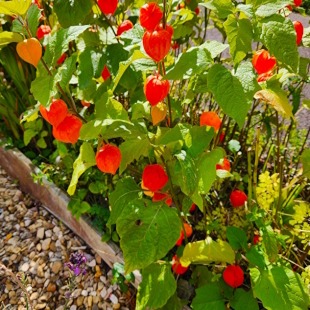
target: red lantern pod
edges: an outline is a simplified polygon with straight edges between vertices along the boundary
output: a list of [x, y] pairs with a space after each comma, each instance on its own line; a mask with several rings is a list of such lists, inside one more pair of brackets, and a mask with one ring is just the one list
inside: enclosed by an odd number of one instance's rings
[[239, 190], [235, 190], [231, 193], [230, 198], [230, 202], [233, 207], [236, 208], [243, 206], [245, 206], [244, 205], [248, 198], [246, 194], [243, 191]]
[[170, 84], [168, 80], [162, 80], [162, 76], [158, 74], [159, 75], [150, 75], [146, 80], [144, 86], [144, 91], [146, 98], [150, 103], [152, 106], [156, 105], [163, 100], [168, 95], [170, 87]]
[[144, 5], [140, 8], [140, 22], [141, 26], [145, 28], [146, 30], [153, 31], [160, 22], [163, 16], [163, 12], [157, 4], [158, 3], [151, 2]]
[[53, 126], [53, 134], [54, 138], [62, 142], [75, 144], [78, 140], [80, 134], [80, 130], [83, 124], [81, 120], [76, 116], [71, 114], [68, 114], [63, 120], [61, 123], [56, 126]]
[[142, 180], [144, 187], [153, 192], [159, 191], [161, 189], [165, 186], [168, 181], [168, 176], [162, 166], [158, 164], [150, 164], [152, 165], [147, 165], [144, 169], [142, 176]]
[[96, 161], [98, 169], [105, 173], [110, 173], [114, 175], [119, 167], [121, 162], [122, 156], [120, 151], [118, 147], [110, 144], [106, 144], [100, 148], [96, 155]]
[[223, 278], [226, 284], [234, 288], [236, 288], [242, 285], [244, 280], [244, 273], [240, 266], [236, 265], [231, 265], [227, 266], [223, 273]]
[[213, 111], [209, 111], [207, 112], [203, 112], [200, 117], [200, 126], [208, 126], [213, 127], [215, 131], [218, 131], [220, 127], [222, 122], [218, 115], [214, 112]]
[[229, 160], [226, 158], [224, 158], [220, 163], [216, 164], [216, 170], [223, 170], [230, 171], [231, 168]]
[[51, 105], [49, 109], [45, 108], [42, 104], [39, 108], [42, 116], [45, 120], [51, 124], [51, 125], [56, 126], [62, 122], [67, 115], [68, 113], [68, 109], [66, 104], [63, 100], [59, 99], [53, 99]]
[[97, 2], [99, 7], [102, 12], [102, 13], [107, 14], [114, 14], [117, 8], [118, 2], [118, 0], [98, 0]]
[[111, 75], [107, 66], [105, 65], [102, 71], [101, 76], [105, 82], [105, 80], [107, 80], [110, 76], [111, 78]]
[[294, 3], [296, 7], [303, 5], [302, 4], [302, 0], [294, 0]]
[[154, 61], [158, 62], [164, 59], [169, 52], [171, 45], [171, 40], [172, 36], [170, 31], [164, 29], [161, 29], [152, 31], [147, 31], [144, 33], [143, 40], [143, 46], [145, 51]]
[[185, 273], [188, 269], [190, 267], [184, 267], [181, 263], [179, 257], [176, 255], [174, 255], [172, 259], [172, 268], [173, 272], [179, 275], [181, 275]]
[[296, 35], [296, 44], [299, 45], [301, 43], [304, 31], [304, 27], [303, 27], [302, 23], [301, 23], [298, 21], [294, 21], [293, 24], [295, 29]]
[[271, 56], [270, 56], [269, 52], [263, 49], [258, 51], [253, 55], [252, 62], [254, 68], [259, 75], [271, 71], [276, 65], [276, 58]]
[[119, 36], [123, 33], [133, 28], [133, 24], [130, 20], [126, 20], [122, 22], [118, 27], [117, 32], [117, 36]]
[[51, 30], [50, 26], [46, 25], [41, 25], [37, 30], [36, 35], [38, 40], [41, 40], [44, 36], [49, 34], [51, 31]]

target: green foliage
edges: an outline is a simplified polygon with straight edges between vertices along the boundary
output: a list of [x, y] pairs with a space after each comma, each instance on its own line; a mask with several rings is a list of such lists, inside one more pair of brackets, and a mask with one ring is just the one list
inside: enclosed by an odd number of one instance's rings
[[[53, 6], [56, 14], [58, 18], [59, 22], [63, 28], [67, 28], [71, 26], [79, 25], [82, 21], [83, 22], [86, 17], [90, 12], [91, 11], [92, 3], [91, 1], [83, 1], [83, 3], [82, 3], [78, 1], [71, 1], [55, 0]], [[67, 13], [70, 12], [70, 14]]]
[[208, 87], [214, 95], [215, 99], [225, 113], [231, 117], [237, 122], [240, 127], [242, 127], [245, 120], [245, 117], [249, 110], [250, 106], [247, 101], [242, 85], [238, 79], [232, 75], [230, 71], [223, 66], [219, 64], [214, 64], [210, 69], [208, 75]]
[[[162, 10], [166, 9], [162, 23], [173, 26], [172, 47], [163, 61], [156, 62], [147, 55], [142, 42], [145, 30], [139, 22], [140, 7], [147, 1], [119, 1], [115, 14], [104, 16], [94, 1], [58, 0], [51, 3], [43, 0], [44, 20], [39, 8], [29, 0], [0, 1], [1, 25], [0, 38], [0, 137], [9, 145], [19, 146], [43, 170], [33, 177], [38, 182], [45, 178], [53, 181], [72, 196], [68, 208], [77, 219], [85, 215], [103, 235], [102, 241], [111, 240], [119, 244], [124, 256], [124, 264], [116, 264], [113, 269], [113, 281], [126, 291], [128, 281], [133, 281], [132, 270], [141, 270], [142, 278], [137, 297], [137, 309], [179, 310], [185, 305], [198, 309], [307, 309], [310, 301], [307, 290], [308, 246], [309, 154], [307, 132], [299, 129], [297, 122], [302, 107], [308, 108], [309, 104], [302, 94], [309, 81], [308, 73], [309, 59], [296, 44], [296, 35], [287, 5], [292, 5], [292, 1], [283, 0], [205, 1], [156, 1]], [[39, 111], [40, 104], [50, 109], [52, 97], [64, 100], [70, 114], [77, 116], [83, 123], [77, 143], [73, 145], [54, 140], [55, 126], [48, 124]], [[53, 30], [41, 40], [43, 56], [36, 69], [16, 54], [16, 44], [24, 38], [35, 37], [38, 26], [45, 24]], [[151, 106], [146, 95], [145, 81], [150, 74], [158, 74], [170, 83], [168, 94], [158, 106]], [[112, 166], [120, 160], [117, 173], [101, 173], [96, 164], [96, 151], [107, 143], [119, 149], [120, 157], [105, 158], [105, 164]], [[145, 187], [147, 176], [143, 174], [146, 165], [161, 164], [169, 181], [154, 192]], [[244, 272], [244, 283], [234, 289], [225, 283], [222, 273], [227, 264], [238, 264]], [[258, 74], [265, 67], [254, 61], [262, 48], [276, 59], [276, 66], [269, 71]], [[238, 188], [248, 197], [244, 205], [235, 207], [230, 194]], [[117, 36], [118, 25], [127, 18], [134, 23], [133, 28]], [[153, 125], [153, 118], [161, 106], [165, 112], [160, 123]], [[304, 30], [301, 46], [309, 47], [309, 27]], [[214, 118], [205, 119], [206, 125], [200, 125], [202, 112], [214, 112]], [[71, 127], [63, 124], [65, 134], [70, 134]], [[304, 12], [302, 7], [293, 7], [295, 12]], [[158, 182], [156, 173], [148, 181]], [[110, 77], [102, 76], [104, 67]], [[179, 258], [182, 269], [175, 266]]]
[[235, 254], [233, 250], [230, 245], [226, 242], [219, 240], [217, 242], [213, 241], [209, 236], [206, 240], [197, 241], [195, 242], [189, 243], [185, 246], [183, 254], [181, 261], [182, 265], [187, 266], [192, 263], [208, 264], [212, 262], [220, 262], [233, 263], [235, 258]]
[[250, 269], [251, 280], [253, 284], [253, 290], [254, 296], [260, 299], [263, 303], [266, 309], [279, 309], [283, 307], [287, 309], [307, 309], [309, 305], [309, 295], [307, 294], [300, 276], [296, 273], [286, 267], [280, 267], [276, 266], [269, 269], [260, 271], [257, 269]]
[[181, 225], [176, 211], [165, 205], [159, 204], [152, 204], [145, 200], [132, 200], [131, 202], [125, 205], [122, 213], [118, 218], [116, 224], [117, 231], [121, 239], [120, 243], [123, 251], [125, 262], [125, 273], [131, 272], [131, 271], [149, 266], [153, 262], [165, 256], [175, 243], [179, 237]]
[[170, 297], [175, 293], [176, 289], [176, 282], [173, 275], [171, 271], [171, 267], [166, 264], [152, 264], [144, 269], [142, 273], [142, 281], [138, 291], [137, 298], [137, 302], [136, 309], [139, 310], [145, 309], [149, 307], [157, 309], [165, 305]]

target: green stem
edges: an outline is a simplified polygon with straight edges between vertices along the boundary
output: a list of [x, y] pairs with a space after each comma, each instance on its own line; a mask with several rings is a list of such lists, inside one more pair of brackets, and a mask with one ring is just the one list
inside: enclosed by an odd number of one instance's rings
[[256, 138], [255, 149], [255, 159], [254, 163], [253, 180], [253, 190], [254, 198], [256, 201], [256, 195], [257, 177], [258, 166], [259, 154], [259, 150], [260, 142], [259, 144], [260, 132], [260, 127], [258, 127], [257, 130]]
[[247, 156], [248, 174], [248, 202], [249, 208], [251, 207], [252, 203], [252, 174], [251, 157], [252, 150], [250, 147], [247, 152]]
[[282, 195], [283, 179], [284, 175], [283, 177], [284, 158], [282, 157], [280, 158], [279, 159], [279, 179], [280, 181], [278, 195], [278, 199], [276, 208], [275, 212], [274, 217], [275, 222], [278, 224], [278, 213], [280, 210], [282, 203]]

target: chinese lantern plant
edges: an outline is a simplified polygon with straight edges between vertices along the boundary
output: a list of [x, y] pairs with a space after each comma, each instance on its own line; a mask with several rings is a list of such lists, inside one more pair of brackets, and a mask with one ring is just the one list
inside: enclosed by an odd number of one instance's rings
[[[93, 1], [87, 0], [82, 3], [57, 0], [45, 10], [53, 32], [44, 37], [46, 46], [31, 68], [36, 71], [36, 78], [32, 81], [29, 94], [38, 102], [30, 114], [35, 120], [28, 118], [29, 123], [44, 119], [54, 138], [57, 149], [51, 158], [55, 164], [65, 164], [65, 150], [73, 156], [70, 165], [72, 176], [65, 185], [71, 198], [69, 208], [77, 218], [83, 214], [101, 215], [106, 240], [111, 239], [118, 242], [123, 253], [125, 274], [139, 269], [143, 277], [137, 293], [137, 309], [179, 309], [184, 302], [193, 309], [224, 308], [243, 309], [245, 303], [250, 309], [268, 308], [308, 309], [309, 299], [305, 288], [307, 259], [303, 255], [306, 251], [308, 223], [302, 219], [308, 218], [307, 205], [300, 202], [307, 199], [306, 185], [308, 152], [304, 151], [306, 142], [294, 123], [300, 104], [300, 93], [308, 78], [303, 59], [299, 56], [300, 25], [294, 25], [287, 17], [286, 3], [274, 5], [274, 1], [248, 1], [206, 4], [195, 1], [174, 2], [145, 2]], [[28, 18], [26, 10], [18, 16], [28, 21], [37, 20], [34, 27], [23, 23], [26, 39], [32, 42], [39, 26], [39, 18]], [[225, 39], [209, 40], [211, 28], [217, 28]], [[186, 296], [180, 295], [179, 283], [186, 285]], [[21, 54], [17, 60], [24, 64], [28, 59]], [[290, 145], [296, 145], [296, 153], [290, 154]], [[305, 28], [303, 46], [307, 45]], [[59, 10], [69, 5], [71, 10]], [[23, 45], [21, 36], [16, 43]], [[93, 207], [92, 201], [101, 201]], [[294, 8], [302, 4], [295, 2]], [[199, 15], [195, 14], [198, 5]]]

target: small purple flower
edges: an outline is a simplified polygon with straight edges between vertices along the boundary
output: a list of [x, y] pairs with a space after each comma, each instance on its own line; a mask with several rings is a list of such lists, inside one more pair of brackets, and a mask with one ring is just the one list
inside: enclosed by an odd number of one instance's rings
[[68, 263], [65, 263], [65, 267], [66, 266], [73, 272], [75, 276], [79, 276], [80, 274], [85, 275], [86, 273], [86, 271], [85, 264], [87, 260], [83, 253], [77, 252], [76, 253], [72, 253], [70, 256], [70, 259]]

